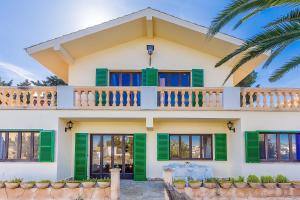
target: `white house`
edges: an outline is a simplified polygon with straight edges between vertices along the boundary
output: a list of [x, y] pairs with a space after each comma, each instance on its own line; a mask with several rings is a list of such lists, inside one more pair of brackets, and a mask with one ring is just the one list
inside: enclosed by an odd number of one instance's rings
[[234, 87], [268, 57], [267, 53], [248, 63], [234, 74], [224, 86], [222, 84], [237, 60], [233, 60], [218, 68], [214, 67], [215, 63], [242, 44], [242, 40], [220, 33], [210, 40], [206, 38], [207, 28], [152, 9], [148, 8], [113, 20], [26, 48], [27, 53], [44, 66], [67, 82], [69, 86], [20, 88], [16, 87], [0, 87], [0, 179], [8, 179], [18, 177], [28, 180], [48, 179], [55, 180], [70, 178], [82, 179], [107, 176], [110, 168], [117, 167], [121, 168], [121, 178], [139, 180], [162, 177], [163, 166], [173, 163], [195, 163], [211, 167], [215, 177], [224, 177], [245, 176], [249, 174], [268, 175], [284, 174], [291, 179], [300, 179], [300, 112], [299, 97], [300, 89], [250, 88], [242, 88]]

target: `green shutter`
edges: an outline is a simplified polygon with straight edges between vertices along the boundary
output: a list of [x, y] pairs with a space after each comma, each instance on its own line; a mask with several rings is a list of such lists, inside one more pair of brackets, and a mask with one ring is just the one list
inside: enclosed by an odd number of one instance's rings
[[[108, 69], [106, 68], [97, 68], [96, 71], [96, 78], [95, 85], [98, 86], [108, 86]], [[105, 106], [106, 102], [106, 93], [104, 92], [102, 92], [102, 106]], [[99, 102], [99, 94], [97, 91], [95, 94], [96, 101], [95, 102], [96, 106], [98, 106]]]
[[75, 154], [74, 173], [74, 179], [77, 180], [83, 180], [87, 178], [87, 164], [88, 146], [88, 134], [86, 133], [76, 133], [75, 136]]
[[[202, 69], [192, 69], [192, 87], [204, 87], [204, 70]], [[203, 104], [203, 95], [199, 93], [198, 96], [198, 104], [201, 108]], [[192, 106], [195, 107], [196, 105], [196, 98], [195, 93], [192, 93]]]
[[204, 87], [204, 73], [203, 69], [192, 69], [192, 87]]
[[162, 161], [170, 160], [169, 159], [169, 134], [165, 133], [158, 133], [157, 136], [157, 160]]
[[260, 161], [259, 143], [259, 133], [255, 131], [247, 131], [249, 132], [245, 132], [245, 144], [246, 162], [249, 163], [259, 163]]
[[222, 133], [218, 133], [214, 135], [215, 139], [215, 160], [220, 161], [226, 161], [227, 159], [227, 135]]
[[147, 68], [142, 70], [142, 85], [145, 86], [157, 86], [158, 84], [158, 69], [152, 68]]
[[42, 162], [54, 162], [55, 146], [55, 132], [53, 131], [42, 131], [40, 132], [39, 141], [39, 161]]
[[142, 133], [138, 133], [134, 134], [134, 180], [137, 181], [145, 181], [146, 179], [146, 134]]

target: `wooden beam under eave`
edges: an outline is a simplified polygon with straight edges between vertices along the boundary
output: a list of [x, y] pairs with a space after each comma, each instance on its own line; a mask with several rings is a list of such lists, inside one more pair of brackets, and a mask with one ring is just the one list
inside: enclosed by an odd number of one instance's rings
[[153, 38], [153, 34], [154, 36], [153, 31], [153, 21], [152, 16], [147, 16], [146, 19], [146, 33], [148, 38]]
[[53, 49], [60, 55], [62, 59], [64, 59], [69, 65], [74, 63], [74, 59], [64, 47], [60, 44], [56, 45], [55, 45]]

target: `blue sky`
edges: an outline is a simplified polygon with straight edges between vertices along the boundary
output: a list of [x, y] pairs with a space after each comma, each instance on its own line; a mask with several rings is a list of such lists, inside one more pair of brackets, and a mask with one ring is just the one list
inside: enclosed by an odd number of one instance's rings
[[[6, 80], [13, 79], [16, 83], [26, 79], [42, 79], [51, 74], [51, 73], [25, 53], [24, 48], [50, 39], [116, 18], [135, 11], [150, 7], [201, 25], [209, 26], [211, 21], [221, 9], [231, 1], [227, 0], [165, 0], [94, 0], [28, 0], [24, 1], [16, 0], [2, 0], [0, 4], [0, 76]], [[296, 69], [279, 81], [275, 83], [269, 83], [268, 78], [269, 74], [277, 67], [281, 66], [287, 59], [299, 52], [300, 46], [299, 41], [289, 48], [279, 57], [272, 63], [268, 69], [258, 69], [259, 73], [258, 84], [264, 87], [300, 87], [299, 69]], [[262, 26], [269, 20], [286, 12], [286, 8], [277, 10], [269, 10], [259, 15], [236, 30], [232, 30], [232, 23], [225, 27], [222, 32], [244, 39], [260, 31]]]

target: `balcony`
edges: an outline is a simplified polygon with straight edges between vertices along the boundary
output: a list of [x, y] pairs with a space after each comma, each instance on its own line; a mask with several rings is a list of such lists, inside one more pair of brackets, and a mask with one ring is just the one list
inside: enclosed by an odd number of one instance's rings
[[59, 86], [57, 87], [0, 87], [0, 109], [29, 109], [33, 110], [44, 109], [55, 109], [60, 110], [64, 109], [91, 110], [188, 110], [212, 110], [263, 111], [300, 111], [300, 89], [258, 88], [213, 88], [169, 87], [83, 87]]

